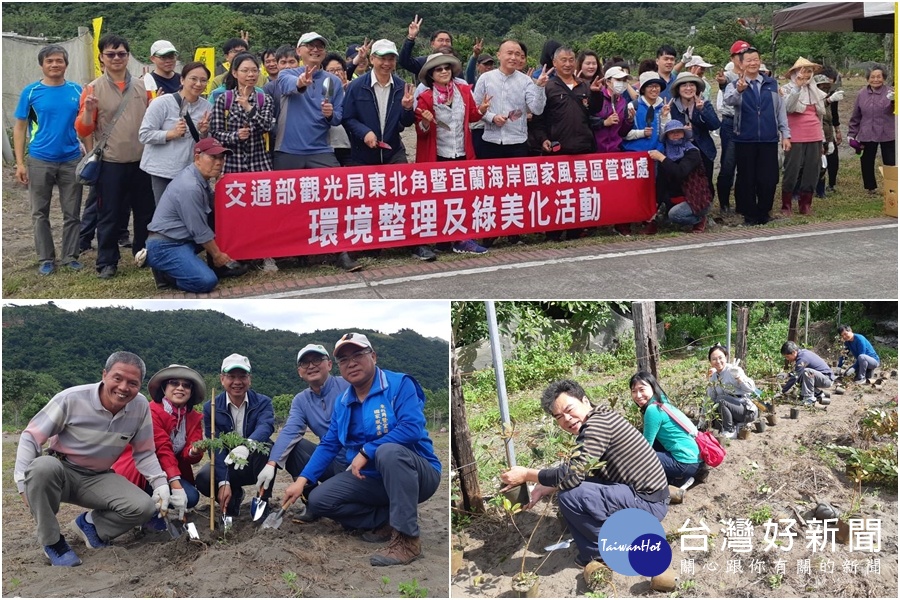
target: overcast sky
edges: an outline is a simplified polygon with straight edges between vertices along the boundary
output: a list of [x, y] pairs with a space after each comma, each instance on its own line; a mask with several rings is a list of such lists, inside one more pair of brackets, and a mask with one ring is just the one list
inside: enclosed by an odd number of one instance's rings
[[[53, 300], [57, 306], [66, 310], [76, 311], [88, 307], [126, 306], [142, 310], [215, 310], [264, 330], [276, 329], [307, 333], [320, 329], [372, 329], [389, 335], [405, 328], [413, 330], [426, 337], [437, 337], [450, 341], [450, 322], [449, 301], [386, 300], [324, 300], [302, 299], [297, 300], [205, 300], [201, 301], [151, 300]], [[15, 300], [4, 305], [24, 305], [45, 304], [49, 301]]]

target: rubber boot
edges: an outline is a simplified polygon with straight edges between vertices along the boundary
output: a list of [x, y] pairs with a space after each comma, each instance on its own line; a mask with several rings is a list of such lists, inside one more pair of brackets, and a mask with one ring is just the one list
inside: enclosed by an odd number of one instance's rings
[[813, 200], [813, 192], [804, 192], [800, 194], [799, 201], [799, 211], [801, 215], [811, 215], [811, 208]]
[[782, 191], [782, 204], [781, 211], [783, 215], [788, 216], [792, 216], [792, 202], [793, 194], [788, 191]]

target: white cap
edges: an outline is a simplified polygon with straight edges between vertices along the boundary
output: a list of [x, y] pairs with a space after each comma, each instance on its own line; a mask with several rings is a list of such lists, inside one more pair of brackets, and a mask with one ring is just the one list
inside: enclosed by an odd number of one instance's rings
[[316, 344], [309, 344], [300, 350], [297, 356], [298, 364], [304, 355], [310, 352], [314, 352], [322, 355], [328, 359], [329, 355], [327, 351], [322, 345]]
[[386, 39], [382, 39], [375, 42], [372, 46], [371, 53], [380, 56], [392, 54], [399, 56], [399, 52], [395, 43]]
[[698, 55], [693, 55], [691, 59], [685, 66], [687, 68], [691, 68], [697, 66], [708, 68], [712, 67], [712, 65], [703, 60], [702, 56]]
[[316, 32], [309, 32], [303, 34], [298, 41], [297, 46], [306, 45], [316, 40], [321, 40], [327, 47], [328, 43], [328, 40]]
[[250, 373], [251, 371], [251, 367], [249, 359], [245, 356], [237, 354], [232, 354], [224, 359], [222, 365], [221, 370], [224, 374], [234, 369], [240, 369]]
[[610, 68], [605, 72], [604, 77], [606, 79], [631, 79], [630, 74], [621, 67], [615, 66]]
[[353, 345], [363, 349], [367, 349], [374, 350], [371, 344], [365, 335], [358, 333], [348, 333], [343, 336], [340, 339], [335, 345], [334, 351], [336, 355], [339, 349], [346, 345]]
[[177, 54], [177, 50], [172, 43], [166, 40], [158, 40], [151, 45], [150, 52], [150, 56], [161, 56], [174, 53]]

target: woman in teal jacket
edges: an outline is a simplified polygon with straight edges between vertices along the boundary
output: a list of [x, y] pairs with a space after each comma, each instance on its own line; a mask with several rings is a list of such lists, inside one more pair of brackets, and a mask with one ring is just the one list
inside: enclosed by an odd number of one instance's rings
[[630, 378], [629, 385], [633, 401], [641, 410], [643, 417], [643, 434], [646, 440], [656, 451], [667, 477], [668, 483], [679, 487], [688, 479], [695, 476], [705, 466], [699, 455], [699, 449], [693, 435], [685, 431], [685, 426], [695, 435], [697, 430], [689, 418], [671, 403], [654, 376], [648, 372], [640, 371]]

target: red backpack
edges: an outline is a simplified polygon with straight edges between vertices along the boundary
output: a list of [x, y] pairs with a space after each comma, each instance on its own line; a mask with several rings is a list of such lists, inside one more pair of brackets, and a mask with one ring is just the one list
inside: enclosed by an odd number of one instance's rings
[[664, 403], [654, 403], [670, 416], [675, 423], [693, 437], [698, 447], [701, 460], [709, 466], [714, 468], [719, 466], [723, 462], [726, 455], [726, 451], [715, 436], [707, 431], [702, 432], [698, 432], [696, 427], [688, 427], [678, 419], [678, 417], [668, 409]]

